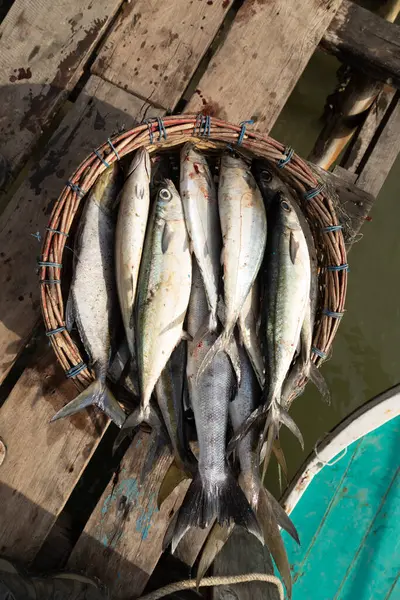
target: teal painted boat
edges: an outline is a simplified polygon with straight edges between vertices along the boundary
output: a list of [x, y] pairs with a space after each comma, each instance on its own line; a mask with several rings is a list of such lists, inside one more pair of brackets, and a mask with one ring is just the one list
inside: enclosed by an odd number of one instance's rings
[[310, 456], [285, 495], [283, 504], [297, 527], [301, 543], [300, 548], [283, 532], [293, 575], [293, 600], [400, 600], [400, 480], [399, 475], [400, 451], [400, 384], [365, 404], [337, 427]]

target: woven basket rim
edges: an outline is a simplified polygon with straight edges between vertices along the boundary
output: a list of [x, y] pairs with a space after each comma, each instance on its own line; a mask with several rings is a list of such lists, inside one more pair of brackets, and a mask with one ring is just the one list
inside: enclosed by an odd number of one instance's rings
[[146, 120], [129, 130], [108, 139], [82, 161], [66, 184], [54, 206], [44, 238], [39, 268], [41, 307], [46, 330], [57, 357], [67, 376], [72, 378], [79, 389], [87, 386], [93, 379], [90, 369], [84, 362], [77, 347], [65, 327], [64, 304], [61, 290], [63, 253], [68, 235], [81, 200], [88, 193], [100, 174], [111, 165], [144, 145], [151, 155], [162, 149], [178, 147], [189, 141], [193, 141], [204, 150], [222, 150], [228, 147], [253, 157], [264, 158], [281, 169], [283, 178], [299, 195], [301, 207], [309, 222], [317, 245], [320, 250], [318, 254], [319, 316], [314, 326], [312, 360], [319, 366], [329, 353], [343, 313], [347, 287], [347, 257], [344, 238], [332, 198], [306, 162], [290, 148], [270, 137], [249, 129], [249, 121], [238, 125], [204, 115], [174, 115]]

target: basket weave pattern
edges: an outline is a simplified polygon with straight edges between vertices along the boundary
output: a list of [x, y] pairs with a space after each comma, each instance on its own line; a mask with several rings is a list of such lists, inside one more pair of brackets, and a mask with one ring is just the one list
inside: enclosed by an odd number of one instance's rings
[[63, 253], [67, 238], [82, 198], [89, 191], [100, 174], [112, 163], [144, 145], [152, 155], [160, 149], [177, 147], [190, 140], [195, 141], [200, 148], [222, 150], [228, 146], [255, 157], [265, 158], [276, 165], [284, 163], [281, 173], [286, 182], [303, 198], [301, 205], [312, 229], [318, 253], [319, 303], [314, 330], [312, 360], [319, 365], [329, 352], [343, 312], [347, 285], [347, 272], [345, 243], [336, 213], [333, 200], [320, 184], [305, 161], [291, 151], [288, 161], [288, 150], [279, 142], [267, 136], [248, 130], [245, 125], [235, 125], [215, 118], [181, 115], [148, 121], [107, 141], [83, 161], [62, 191], [53, 209], [44, 239], [41, 263], [39, 270], [42, 312], [48, 334], [57, 357], [66, 374], [73, 379], [80, 390], [87, 386], [93, 378], [88, 367], [82, 368], [83, 360], [77, 347], [65, 328], [64, 303], [61, 290], [62, 266]]

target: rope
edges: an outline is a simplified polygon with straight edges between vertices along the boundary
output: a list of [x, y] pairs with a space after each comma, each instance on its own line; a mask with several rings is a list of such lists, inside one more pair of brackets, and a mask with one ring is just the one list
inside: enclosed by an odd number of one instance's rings
[[201, 587], [217, 586], [241, 583], [256, 581], [260, 581], [273, 584], [277, 586], [280, 600], [284, 600], [284, 592], [282, 583], [278, 577], [263, 573], [251, 573], [239, 575], [211, 577], [203, 578], [199, 584], [194, 580], [185, 580], [180, 582], [176, 582], [154, 591], [139, 598], [138, 600], [158, 600], [165, 596], [179, 591]]

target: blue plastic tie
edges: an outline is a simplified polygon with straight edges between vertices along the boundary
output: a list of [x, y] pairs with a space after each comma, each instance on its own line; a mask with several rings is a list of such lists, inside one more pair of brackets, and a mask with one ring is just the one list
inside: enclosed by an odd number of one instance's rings
[[284, 150], [284, 152], [285, 158], [282, 158], [278, 161], [277, 166], [280, 169], [287, 165], [291, 160], [294, 154], [294, 149], [289, 146], [287, 146]]
[[66, 184], [69, 187], [79, 196], [82, 197], [84, 196], [86, 192], [81, 188], [77, 185], [71, 182], [72, 181], [67, 181]]
[[321, 350], [315, 347], [312, 347], [312, 352], [316, 354], [321, 358], [326, 358], [327, 354]]
[[334, 272], [339, 271], [348, 270], [348, 265], [346, 262], [345, 264], [332, 266], [328, 266], [326, 270]]
[[50, 337], [51, 336], [57, 334], [66, 330], [66, 327], [64, 326], [62, 326], [55, 329], [51, 330], [50, 330], [46, 332], [46, 336]]
[[62, 264], [60, 263], [56, 263], [48, 261], [38, 261], [37, 263], [39, 267], [49, 267], [62, 268]]
[[324, 188], [324, 183], [320, 184], [316, 187], [311, 189], [304, 193], [304, 199], [306, 200], [310, 200], [312, 199], [321, 193]]
[[57, 279], [43, 279], [45, 280], [40, 280], [40, 284], [48, 284], [46, 285], [60, 284], [61, 282], [61, 280]]
[[31, 233], [30, 235], [35, 238], [36, 238], [38, 242], [41, 242], [41, 236], [39, 231], [35, 232], [37, 233]]
[[328, 310], [330, 309], [325, 309], [321, 312], [323, 312], [323, 314], [329, 317], [339, 319], [343, 317], [344, 313], [345, 312], [335, 312]]
[[152, 144], [154, 140], [154, 136], [152, 128], [152, 121], [149, 119], [147, 119], [142, 122], [146, 124], [147, 124], [149, 136], [149, 140], [151, 144]]
[[97, 149], [93, 150], [94, 153], [98, 158], [107, 168], [110, 167], [110, 164], [102, 157], [98, 151], [99, 150], [95, 150]]
[[62, 235], [66, 237], [68, 237], [69, 234], [65, 232], [55, 229], [47, 227], [47, 231], [48, 231]]
[[66, 377], [69, 378], [75, 377], [77, 375], [83, 370], [87, 368], [87, 365], [83, 362], [82, 362], [77, 365], [74, 366], [67, 371], [65, 373]]
[[241, 145], [243, 141], [246, 130], [248, 124], [252, 125], [254, 122], [254, 120], [248, 120], [240, 123], [241, 129], [237, 143], [237, 145]]
[[203, 129], [203, 134], [201, 135], [209, 137], [210, 136], [211, 122], [211, 117], [207, 115], [203, 117], [202, 121]]
[[338, 231], [343, 229], [343, 226], [341, 225], [331, 225], [333, 226], [328, 226], [323, 228], [323, 231], [326, 232], [331, 232]]
[[159, 142], [163, 137], [166, 141], [167, 139], [167, 134], [163, 121], [161, 117], [156, 117], [157, 119], [159, 131]]
[[112, 150], [116, 156], [117, 160], [120, 160], [120, 157], [118, 152], [112, 142], [110, 138], [108, 138], [107, 141]]

